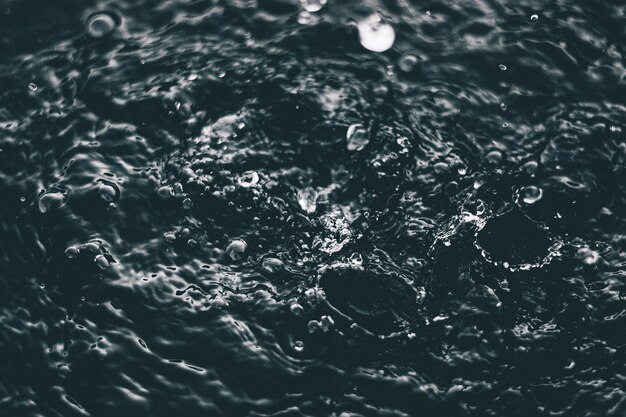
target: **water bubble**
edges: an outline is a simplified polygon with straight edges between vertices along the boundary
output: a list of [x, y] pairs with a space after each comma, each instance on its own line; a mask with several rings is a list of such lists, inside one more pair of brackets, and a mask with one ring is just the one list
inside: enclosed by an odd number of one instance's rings
[[347, 140], [347, 149], [350, 151], [360, 151], [369, 143], [369, 139], [366, 128], [361, 124], [354, 124], [348, 127], [346, 136]]
[[247, 188], [255, 186], [259, 181], [259, 176], [256, 171], [249, 170], [240, 175], [238, 179], [238, 184], [243, 187]]
[[60, 192], [51, 192], [45, 194], [41, 196], [38, 202], [38, 208], [41, 213], [46, 213], [51, 209], [60, 207], [64, 204], [65, 200], [65, 195]]
[[97, 255], [94, 259], [94, 261], [98, 267], [102, 270], [106, 270], [110, 265], [110, 264], [108, 260], [104, 255], [100, 254], [101, 255]]
[[540, 18], [539, 17], [537, 14], [533, 14], [533, 16], [532, 14], [530, 18], [531, 20], [532, 21], [536, 21]]
[[314, 24], [318, 22], [319, 18], [315, 15], [306, 11], [302, 11], [298, 16], [298, 23], [304, 25]]
[[304, 309], [298, 302], [291, 304], [290, 309], [291, 313], [297, 316], [301, 316], [304, 311]]
[[592, 265], [598, 262], [599, 258], [599, 255], [597, 251], [593, 250], [588, 247], [582, 247], [578, 249], [577, 254], [580, 259], [586, 264], [588, 265]]
[[398, 64], [398, 68], [402, 71], [407, 73], [413, 71], [417, 65], [419, 61], [419, 60], [415, 55], [409, 54], [405, 54], [399, 59]]
[[531, 176], [533, 176], [536, 174], [538, 167], [538, 163], [535, 161], [528, 161], [522, 166], [523, 170]]
[[265, 271], [269, 273], [275, 273], [279, 271], [283, 268], [283, 263], [280, 259], [271, 257], [268, 257], [263, 260], [262, 266]]
[[357, 27], [358, 27], [360, 42], [363, 47], [374, 52], [383, 52], [391, 48], [395, 40], [395, 32], [393, 28], [390, 24], [383, 22], [380, 16], [376, 14], [374, 14], [359, 22]]
[[107, 35], [113, 31], [117, 25], [116, 20], [112, 14], [107, 12], [100, 12], [93, 14], [88, 18], [87, 25], [87, 31], [89, 35], [94, 38], [101, 38]]
[[226, 252], [232, 260], [236, 261], [242, 259], [244, 255], [247, 248], [247, 244], [244, 240], [240, 239], [236, 239], [231, 242], [228, 246]]
[[316, 212], [318, 193], [314, 188], [310, 187], [306, 187], [299, 191], [297, 195], [298, 202], [302, 210], [309, 214]]
[[30, 83], [29, 86], [28, 86], [30, 90], [34, 92], [35, 91], [39, 88], [38, 87], [35, 83]]
[[299, 0], [299, 2], [302, 8], [306, 11], [312, 13], [314, 13], [320, 10], [324, 7], [327, 2], [327, 0]]
[[100, 180], [100, 183], [98, 187], [98, 194], [104, 201], [111, 202], [117, 201], [120, 193], [117, 185], [109, 181], [104, 180]]
[[501, 71], [505, 71], [507, 70], [507, 66], [503, 64], [499, 64], [499, 68]]
[[323, 332], [327, 332], [335, 325], [334, 321], [331, 316], [325, 315], [321, 317], [320, 323], [320, 327]]
[[527, 186], [522, 189], [522, 201], [526, 204], [533, 204], [540, 200], [542, 197], [543, 192], [542, 189], [536, 186]]
[[88, 251], [93, 253], [97, 253], [101, 252], [100, 246], [97, 243], [93, 242], [87, 242], [89, 243], [85, 244], [83, 248]]
[[295, 341], [293, 345], [293, 349], [297, 352], [302, 352], [304, 349], [304, 344], [303, 342], [298, 340], [299, 341]]
[[487, 161], [492, 164], [499, 164], [503, 161], [503, 157], [502, 153], [498, 150], [491, 150], [486, 156]]
[[311, 334], [312, 334], [321, 329], [321, 323], [318, 321], [314, 320], [310, 320], [307, 325], [308, 332]]
[[176, 236], [174, 232], [168, 232], [164, 233], [164, 238], [168, 243], [172, 243], [176, 241]]
[[75, 258], [79, 255], [80, 251], [80, 249], [76, 246], [70, 246], [66, 248], [65, 252], [65, 256], [70, 259], [74, 259]]
[[172, 188], [169, 186], [163, 186], [159, 188], [157, 192], [160, 198], [166, 199], [171, 198], [174, 194]]

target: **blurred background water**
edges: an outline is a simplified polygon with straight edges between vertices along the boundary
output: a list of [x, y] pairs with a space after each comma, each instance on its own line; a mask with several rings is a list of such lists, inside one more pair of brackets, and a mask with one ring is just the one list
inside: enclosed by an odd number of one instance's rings
[[3, 0], [0, 9], [0, 416], [53, 416], [624, 416], [626, 412], [626, 182], [625, 103], [626, 4], [621, 1], [473, 1], [231, 0], [161, 1]]

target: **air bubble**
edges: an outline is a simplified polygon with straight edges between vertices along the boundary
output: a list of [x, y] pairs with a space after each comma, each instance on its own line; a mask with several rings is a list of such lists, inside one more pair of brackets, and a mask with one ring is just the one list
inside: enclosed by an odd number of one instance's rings
[[160, 198], [167, 199], [171, 198], [174, 194], [172, 188], [169, 186], [163, 186], [159, 188], [157, 192]]
[[491, 150], [486, 156], [487, 161], [492, 164], [499, 164], [502, 162], [503, 158], [502, 152], [498, 150]]
[[227, 247], [226, 252], [231, 259], [235, 261], [242, 259], [244, 255], [247, 248], [247, 244], [244, 240], [240, 239], [236, 239], [231, 242]]
[[237, 180], [239, 185], [245, 188], [247, 188], [255, 186], [259, 181], [259, 176], [257, 172], [251, 170], [243, 173]]
[[353, 124], [348, 128], [346, 136], [347, 142], [347, 149], [350, 151], [359, 151], [363, 149], [369, 142], [367, 131], [362, 124]]
[[295, 341], [293, 345], [293, 349], [297, 352], [302, 352], [304, 349], [304, 344], [303, 342], [298, 340], [299, 341]]
[[293, 314], [297, 316], [301, 316], [303, 314], [304, 310], [304, 308], [298, 303], [294, 303], [290, 306], [290, 310], [292, 313]]
[[262, 266], [265, 271], [269, 273], [275, 273], [279, 271], [283, 268], [283, 263], [280, 259], [271, 257], [268, 257], [263, 260]]
[[97, 255], [94, 259], [94, 261], [98, 267], [102, 270], [107, 270], [105, 269], [109, 268], [110, 264], [108, 260], [104, 255], [100, 254], [101, 255]]
[[65, 256], [69, 259], [73, 259], [75, 258], [79, 255], [80, 251], [78, 247], [76, 246], [70, 246], [66, 248], [65, 252]]
[[29, 86], [28, 86], [30, 90], [34, 92], [37, 91], [38, 87], [35, 83], [30, 83]]
[[299, 2], [302, 8], [307, 12], [313, 13], [317, 12], [323, 8], [327, 2], [327, 0], [299, 0]]
[[532, 21], [536, 21], [540, 18], [539, 17], [537, 14], [533, 14], [533, 16], [532, 14], [530, 18], [531, 20]]
[[315, 213], [317, 206], [317, 200], [318, 196], [317, 192], [314, 188], [310, 187], [306, 187], [299, 191], [297, 195], [298, 202], [302, 210], [309, 214]]
[[534, 186], [527, 186], [522, 189], [522, 201], [526, 204], [530, 205], [535, 203], [541, 199], [543, 192], [541, 188]]
[[413, 71], [417, 65], [419, 61], [419, 60], [415, 55], [409, 54], [405, 54], [399, 59], [398, 63], [398, 67], [402, 72], [406, 72], [407, 73]]
[[108, 12], [100, 12], [93, 14], [88, 18], [87, 25], [87, 32], [91, 37], [96, 38], [101, 38], [109, 34], [116, 28], [117, 24], [116, 20], [112, 14]]
[[580, 259], [586, 264], [588, 265], [592, 265], [598, 262], [599, 258], [600, 258], [598, 252], [587, 247], [582, 247], [578, 249], [577, 254]]
[[390, 24], [383, 22], [379, 15], [374, 14], [370, 16], [358, 23], [358, 27], [360, 42], [363, 47], [374, 52], [383, 52], [391, 48], [395, 40], [395, 32], [393, 28]]
[[115, 184], [105, 180], [100, 180], [100, 183], [98, 187], [98, 193], [101, 199], [107, 202], [114, 202], [118, 200], [120, 194], [119, 190]]
[[318, 22], [318, 17], [306, 11], [302, 11], [298, 16], [298, 23], [304, 25], [314, 24]]
[[503, 64], [499, 64], [499, 68], [501, 71], [505, 71], [507, 70], [507, 66]]
[[41, 196], [38, 202], [38, 208], [41, 213], [45, 213], [54, 208], [59, 208], [64, 204], [65, 200], [65, 195], [60, 192], [51, 192], [45, 194]]

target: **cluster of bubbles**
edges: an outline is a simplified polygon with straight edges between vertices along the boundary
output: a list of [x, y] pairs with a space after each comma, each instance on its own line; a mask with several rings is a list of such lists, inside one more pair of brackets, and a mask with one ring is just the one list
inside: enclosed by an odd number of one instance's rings
[[68, 246], [65, 251], [65, 256], [69, 259], [75, 259], [79, 257], [91, 257], [96, 266], [101, 270], [105, 270], [109, 268], [111, 263], [115, 262], [113, 258], [104, 246], [103, 242], [97, 239], [94, 239], [84, 244]]

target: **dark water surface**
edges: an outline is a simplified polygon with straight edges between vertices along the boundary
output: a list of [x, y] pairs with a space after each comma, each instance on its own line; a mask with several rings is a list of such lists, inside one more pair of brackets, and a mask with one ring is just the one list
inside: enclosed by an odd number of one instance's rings
[[626, 2], [613, 0], [438, 1], [264, 0], [160, 1], [3, 0], [0, 9], [0, 416], [495, 416], [626, 416]]

